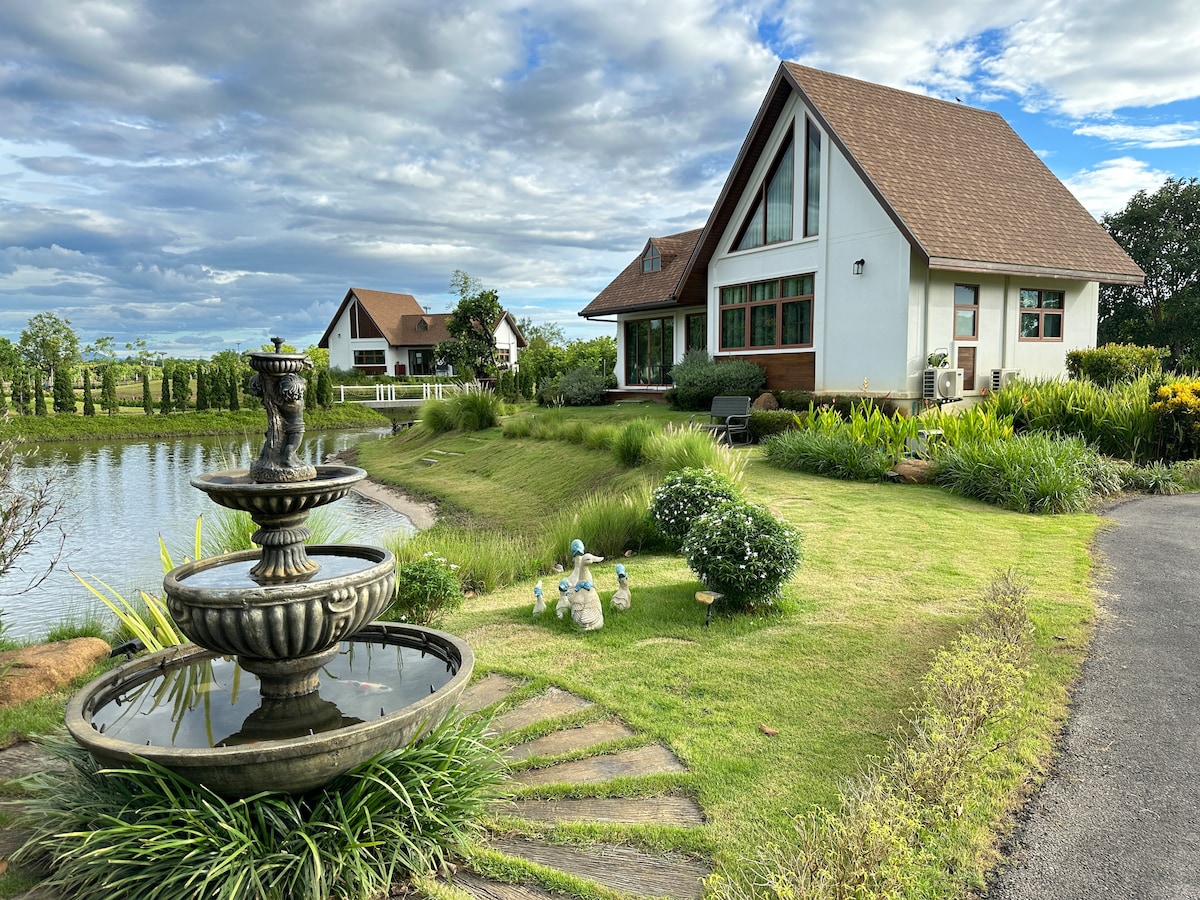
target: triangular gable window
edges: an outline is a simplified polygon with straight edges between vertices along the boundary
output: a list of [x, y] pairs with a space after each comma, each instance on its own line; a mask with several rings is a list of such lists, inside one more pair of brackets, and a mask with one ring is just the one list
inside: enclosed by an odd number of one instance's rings
[[428, 321], [424, 319], [420, 319], [417, 323], [416, 328], [417, 331], [428, 331], [429, 327]]
[[661, 259], [660, 252], [651, 242], [642, 257], [642, 273], [657, 272], [661, 270]]
[[758, 191], [758, 198], [735, 239], [733, 249], [739, 251], [774, 243], [791, 240], [793, 231], [794, 207], [794, 145], [792, 136], [793, 128], [789, 127], [787, 140], [779, 152]]

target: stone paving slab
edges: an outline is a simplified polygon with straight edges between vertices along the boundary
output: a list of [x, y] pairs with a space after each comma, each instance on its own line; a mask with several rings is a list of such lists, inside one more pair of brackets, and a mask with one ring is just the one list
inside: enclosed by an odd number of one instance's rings
[[0, 781], [13, 779], [37, 772], [42, 772], [62, 768], [64, 764], [52, 756], [38, 743], [30, 741], [20, 741], [0, 751]]
[[580, 726], [559, 730], [527, 742], [519, 744], [507, 749], [504, 753], [505, 758], [511, 761], [519, 761], [534, 756], [553, 756], [582, 750], [592, 746], [633, 736], [636, 732], [616, 719], [588, 723]]
[[546, 720], [561, 717], [587, 709], [593, 706], [592, 702], [557, 688], [550, 688], [546, 692], [531, 698], [497, 717], [491, 725], [495, 733], [504, 734]]
[[512, 777], [517, 783], [525, 785], [540, 785], [556, 783], [597, 784], [620, 777], [634, 777], [655, 774], [685, 772], [687, 767], [665, 746], [656, 744], [625, 751], [561, 763], [540, 769], [534, 769], [515, 773]]
[[480, 900], [552, 900], [556, 895], [536, 885], [513, 884], [481, 878], [473, 873], [459, 870], [449, 881], [451, 885]]
[[499, 674], [491, 674], [467, 686], [458, 703], [459, 710], [465, 714], [474, 713], [505, 698], [524, 682], [519, 679]]
[[574, 822], [599, 822], [617, 824], [653, 824], [683, 827], [697, 827], [704, 824], [703, 812], [696, 801], [691, 797], [660, 796], [645, 798], [570, 798], [542, 800], [534, 799], [510, 801], [500, 808], [500, 812], [533, 821], [553, 823]]
[[489, 845], [493, 850], [587, 879], [625, 894], [648, 897], [668, 897], [677, 900], [701, 900], [704, 879], [712, 870], [705, 862], [677, 855], [667, 856], [653, 855], [631, 847], [608, 845], [583, 848], [550, 845], [518, 838], [494, 839]]

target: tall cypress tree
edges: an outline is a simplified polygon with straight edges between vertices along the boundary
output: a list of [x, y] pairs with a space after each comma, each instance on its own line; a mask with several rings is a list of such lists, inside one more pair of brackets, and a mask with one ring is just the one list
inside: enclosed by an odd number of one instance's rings
[[208, 380], [206, 372], [206, 368], [202, 362], [196, 363], [196, 401], [195, 408], [199, 411], [208, 410], [210, 405], [208, 393]]
[[58, 365], [55, 370], [53, 380], [53, 403], [54, 411], [58, 414], [74, 414], [76, 410], [75, 397], [73, 387], [73, 374], [66, 365]]
[[94, 400], [92, 395], [90, 371], [88, 368], [83, 368], [83, 412], [84, 416], [95, 416], [96, 412], [95, 407]]
[[317, 378], [317, 395], [318, 405], [324, 409], [329, 409], [333, 403], [333, 389], [331, 376], [328, 368], [321, 368], [318, 373]]
[[159, 410], [160, 415], [166, 415], [170, 413], [172, 409], [171, 386], [171, 379], [165, 366], [162, 370], [161, 390]]
[[231, 371], [227, 373], [228, 379], [229, 395], [229, 410], [236, 411], [240, 409], [239, 394], [239, 381], [237, 371]]
[[186, 413], [188, 406], [188, 402], [190, 398], [190, 367], [185, 364], [177, 364], [173, 370], [172, 375], [172, 389], [174, 410]]
[[149, 370], [143, 367], [142, 374], [142, 405], [145, 415], [152, 415], [154, 408], [152, 397]]
[[119, 400], [117, 395], [116, 372], [114, 365], [107, 365], [102, 373], [101, 401], [102, 407], [109, 416], [116, 416], [119, 411]]
[[43, 417], [48, 416], [45, 393], [41, 373], [36, 370], [29, 375], [33, 386], [35, 415]]
[[10, 385], [13, 404], [20, 415], [27, 417], [30, 413], [30, 384], [28, 376], [23, 369], [18, 369], [14, 374]]

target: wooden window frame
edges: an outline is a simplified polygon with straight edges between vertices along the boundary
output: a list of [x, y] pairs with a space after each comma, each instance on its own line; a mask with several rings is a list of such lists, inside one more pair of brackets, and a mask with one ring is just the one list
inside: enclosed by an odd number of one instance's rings
[[366, 368], [371, 367], [386, 366], [386, 351], [382, 349], [366, 349], [364, 350], [353, 350], [353, 364], [355, 368]]
[[[722, 352], [775, 350], [782, 349], [809, 349], [813, 348], [814, 321], [815, 273], [805, 273], [746, 283], [721, 286], [718, 295], [719, 325], [718, 344]], [[783, 343], [781, 339], [783, 327], [785, 306], [798, 303], [808, 305], [808, 341], [798, 343]], [[775, 339], [773, 343], [753, 344], [753, 319], [755, 311], [764, 311], [773, 309], [773, 326]], [[745, 343], [734, 345], [726, 343], [726, 321], [733, 321], [733, 317], [727, 317], [725, 313], [733, 313], [742, 309], [741, 328]], [[793, 279], [811, 279], [810, 293], [794, 294], [785, 294], [784, 283]], [[754, 299], [754, 287], [774, 285], [774, 296], [761, 299]], [[723, 302], [724, 291], [735, 291], [741, 289], [744, 300], [727, 303]]]
[[652, 244], [650, 244], [642, 257], [642, 273], [645, 274], [661, 271], [661, 255], [658, 249]]
[[[668, 374], [674, 363], [674, 316], [627, 319], [624, 323], [624, 334], [625, 382], [626, 386], [650, 386], [657, 387], [668, 386], [672, 383]], [[661, 322], [659, 333], [659, 362], [653, 364], [649, 361], [653, 356], [649, 338], [653, 332], [652, 322]], [[631, 338], [631, 331], [644, 324], [648, 327], [645, 360], [640, 353], [643, 348]], [[639, 369], [644, 369], [646, 373], [646, 380], [641, 380], [636, 374]]]
[[[794, 149], [795, 139], [795, 124], [794, 119], [788, 126], [787, 137], [781, 144], [765, 176], [757, 188], [749, 210], [731, 245], [730, 253], [745, 252], [792, 241], [795, 236], [795, 174], [796, 170]], [[772, 241], [767, 241], [767, 195], [768, 189], [789, 149], [793, 149], [792, 158], [793, 173], [790, 224], [787, 237]], [[760, 228], [760, 243], [748, 247], [738, 249], [746, 235], [755, 223]]]
[[410, 348], [409, 353], [409, 374], [415, 376], [431, 376], [435, 374], [436, 366], [436, 361], [433, 348]]
[[[820, 202], [820, 186], [822, 155], [821, 132], [814, 122], [806, 117], [804, 165], [804, 189], [803, 232], [805, 238], [819, 236]], [[813, 151], [814, 141], [816, 148], [815, 155]]]
[[[1065, 305], [1066, 300], [1065, 291], [1057, 289], [1021, 288], [1018, 293], [1018, 339], [1022, 342], [1062, 342], [1064, 333]], [[1026, 316], [1035, 316], [1037, 320], [1037, 335], [1027, 337], [1021, 324]], [[1058, 319], [1058, 336], [1045, 337], [1045, 320], [1052, 317]], [[1060, 305], [1056, 307], [1045, 307], [1046, 295], [1056, 295]], [[1036, 294], [1036, 306], [1024, 306], [1025, 294]]]
[[[953, 339], [957, 341], [977, 341], [979, 328], [979, 308], [980, 286], [971, 284], [955, 283], [954, 288]], [[972, 334], [959, 334], [958, 327], [960, 311], [968, 311], [972, 312]], [[974, 292], [974, 302], [970, 304], [959, 303], [959, 288], [967, 289]]]
[[[708, 346], [707, 333], [707, 312], [689, 314], [685, 315], [685, 351], [698, 350], [707, 350]], [[702, 343], [693, 343], [693, 332], [698, 330]], [[693, 328], [697, 320], [701, 320], [698, 329]]]

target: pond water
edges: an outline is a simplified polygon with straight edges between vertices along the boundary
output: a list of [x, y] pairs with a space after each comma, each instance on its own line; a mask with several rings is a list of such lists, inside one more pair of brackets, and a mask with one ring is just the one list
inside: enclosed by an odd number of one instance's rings
[[[225, 469], [246, 467], [258, 454], [263, 439], [256, 436], [179, 438], [154, 441], [55, 443], [38, 448], [21, 447], [24, 456], [13, 474], [19, 479], [53, 476], [56, 492], [64, 498], [66, 511], [62, 521], [68, 536], [62, 559], [50, 577], [29, 592], [19, 593], [32, 576], [43, 572], [54, 548], [45, 544], [31, 549], [0, 582], [0, 623], [11, 638], [39, 638], [55, 623], [95, 615], [111, 618], [106, 608], [71, 574], [71, 569], [92, 580], [99, 579], [126, 597], [142, 589], [160, 596], [163, 572], [159, 549], [160, 534], [176, 565], [192, 555], [197, 517], [203, 515], [206, 527], [229, 515], [189, 483], [193, 476]], [[330, 530], [334, 542], [381, 545], [390, 533], [413, 533], [409, 518], [352, 491], [345, 499], [315, 511], [309, 522], [315, 529]], [[307, 432], [299, 455], [318, 465], [330, 454], [391, 434], [387, 429], [355, 432]]]

